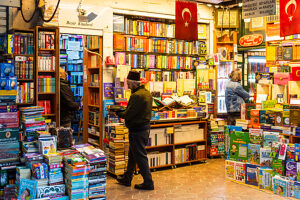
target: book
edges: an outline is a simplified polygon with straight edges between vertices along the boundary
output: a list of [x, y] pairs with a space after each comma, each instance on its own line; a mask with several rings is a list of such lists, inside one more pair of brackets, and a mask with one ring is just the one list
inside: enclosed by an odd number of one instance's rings
[[37, 186], [37, 182], [33, 180], [25, 179], [21, 179], [20, 184], [19, 192], [18, 195], [20, 199], [32, 200], [36, 198], [36, 192]]
[[290, 143], [288, 144], [287, 145], [286, 159], [289, 161], [295, 161], [295, 144]]
[[265, 189], [272, 190], [272, 178], [273, 170], [269, 168], [267, 168], [261, 167], [259, 171], [259, 188], [261, 189]]
[[300, 182], [295, 181], [294, 186], [294, 196], [296, 199], [300, 199]]
[[261, 146], [257, 144], [248, 144], [248, 163], [256, 165], [259, 165], [260, 163], [260, 148]]
[[274, 194], [276, 194], [282, 196], [287, 197], [288, 185], [288, 180], [285, 179], [277, 175], [273, 177], [273, 185], [274, 183], [273, 188]]
[[245, 173], [246, 175], [245, 167], [245, 163], [240, 162], [236, 162], [235, 165], [235, 180], [240, 182], [245, 183]]
[[245, 183], [251, 185], [258, 186], [259, 176], [258, 178], [259, 172], [259, 167], [258, 165], [246, 164], [246, 178]]
[[247, 157], [248, 148], [249, 138], [249, 133], [245, 132], [237, 131], [233, 131], [233, 132], [230, 137], [230, 159], [232, 160], [239, 161], [243, 161], [243, 162], [248, 160]]
[[249, 142], [253, 144], [257, 144], [261, 145], [263, 142], [263, 130], [261, 129], [256, 129], [250, 128], [249, 131]]
[[274, 142], [278, 142], [279, 140], [279, 133], [267, 132], [262, 133], [265, 135], [263, 135], [264, 137], [263, 148], [270, 148], [272, 147], [272, 143]]
[[285, 161], [278, 159], [273, 159], [273, 176], [277, 175], [281, 175], [281, 176], [285, 175]]
[[290, 180], [294, 181], [297, 180], [297, 163], [293, 161], [289, 161], [287, 162], [286, 163], [286, 178], [287, 176]]
[[270, 157], [271, 149], [267, 149], [261, 148], [260, 151], [260, 166], [263, 167], [272, 168], [272, 160], [274, 160]]
[[225, 177], [230, 179], [235, 180], [235, 163], [234, 161], [226, 160], [225, 161]]

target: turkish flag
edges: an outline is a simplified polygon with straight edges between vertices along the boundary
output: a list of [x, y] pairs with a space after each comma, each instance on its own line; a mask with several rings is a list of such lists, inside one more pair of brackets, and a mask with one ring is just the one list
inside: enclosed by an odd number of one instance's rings
[[193, 2], [189, 2], [176, 0], [176, 11], [175, 32], [175, 38], [181, 40], [186, 40], [191, 41], [198, 40], [198, 36], [197, 17], [197, 3]]
[[300, 3], [298, 6], [297, 4], [297, 0], [280, 0], [280, 36], [282, 37], [300, 33]]

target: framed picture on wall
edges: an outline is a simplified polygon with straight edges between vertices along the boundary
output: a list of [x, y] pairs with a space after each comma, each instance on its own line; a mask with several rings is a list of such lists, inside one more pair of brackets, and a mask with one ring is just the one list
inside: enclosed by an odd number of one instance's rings
[[252, 18], [250, 19], [249, 30], [250, 32], [262, 30], [265, 30], [266, 22], [265, 17], [258, 17], [256, 18]]
[[231, 11], [225, 10], [216, 10], [216, 16], [215, 14], [216, 20], [216, 28], [239, 28], [239, 14], [238, 10], [229, 10]]

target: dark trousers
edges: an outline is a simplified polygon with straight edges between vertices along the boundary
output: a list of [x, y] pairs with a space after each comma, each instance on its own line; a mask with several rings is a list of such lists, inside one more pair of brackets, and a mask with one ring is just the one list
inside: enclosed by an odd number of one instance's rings
[[228, 125], [235, 125], [236, 121], [236, 119], [240, 119], [241, 117], [240, 112], [228, 112]]
[[127, 170], [125, 173], [125, 177], [131, 180], [133, 176], [134, 171], [137, 163], [141, 174], [144, 180], [144, 183], [149, 185], [153, 184], [153, 182], [149, 167], [147, 153], [146, 148], [145, 148], [148, 142], [148, 141], [150, 130], [148, 129], [149, 130], [137, 131], [130, 131], [129, 134], [129, 151], [128, 158], [129, 156]]

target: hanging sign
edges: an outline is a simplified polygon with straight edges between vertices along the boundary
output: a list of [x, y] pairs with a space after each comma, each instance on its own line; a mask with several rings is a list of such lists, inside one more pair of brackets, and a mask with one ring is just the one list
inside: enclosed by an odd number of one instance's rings
[[260, 45], [263, 41], [263, 35], [259, 34], [255, 34], [251, 35], [244, 35], [244, 36], [240, 38], [239, 43], [242, 47], [249, 47], [256, 46]]
[[242, 13], [242, 18], [244, 19], [249, 18], [253, 18], [265, 16], [274, 15], [276, 14], [276, 0], [243, 0]]

